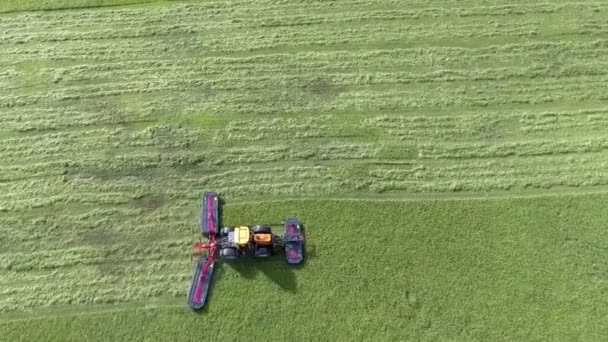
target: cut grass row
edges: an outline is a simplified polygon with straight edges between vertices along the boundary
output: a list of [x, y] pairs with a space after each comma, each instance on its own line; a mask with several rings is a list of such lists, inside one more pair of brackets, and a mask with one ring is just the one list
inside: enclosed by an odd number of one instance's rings
[[[377, 43], [389, 45], [401, 42], [404, 47], [427, 41], [493, 39], [497, 44], [530, 39], [536, 40], [552, 29], [546, 23], [562, 20], [561, 30], [552, 40], [561, 40], [574, 37], [589, 40], [601, 40], [606, 27], [601, 17], [606, 4], [583, 4], [571, 3], [567, 6], [546, 4], [560, 9], [556, 12], [534, 13], [534, 3], [520, 9], [530, 13], [517, 16], [519, 20], [511, 20], [511, 13], [495, 16], [478, 17], [473, 24], [470, 17], [449, 17], [458, 12], [454, 7], [445, 11], [440, 16], [422, 19], [397, 18], [389, 20], [394, 11], [362, 11], [354, 15], [346, 11], [333, 11], [327, 22], [310, 22], [303, 25], [290, 26], [297, 18], [292, 17], [292, 8], [285, 6], [280, 12], [268, 14], [269, 21], [284, 20], [283, 27], [280, 22], [270, 26], [262, 20], [257, 20], [252, 13], [269, 11], [262, 3], [257, 6], [257, 10], [247, 9], [240, 19], [231, 8], [226, 15], [228, 19], [222, 20], [214, 10], [210, 10], [203, 4], [180, 5], [173, 2], [172, 6], [96, 11], [94, 16], [80, 11], [68, 12], [57, 12], [33, 15], [25, 14], [2, 20], [7, 30], [1, 43], [5, 48], [2, 57], [9, 57], [6, 63], [15, 63], [15, 57], [26, 57], [42, 56], [47, 52], [51, 58], [64, 57], [89, 58], [111, 60], [119, 57], [123, 60], [131, 60], [147, 50], [147, 56], [170, 57], [186, 52], [194, 55], [224, 52], [242, 52], [276, 48], [309, 51], [311, 46], [323, 49], [328, 46], [362, 44], [372, 40]], [[131, 44], [128, 50], [111, 42], [115, 39], [120, 39]], [[301, 17], [309, 21], [313, 14], [309, 12], [311, 6], [307, 5]], [[354, 27], [340, 21], [342, 17], [358, 24]], [[488, 7], [486, 13], [496, 13], [497, 9]], [[86, 49], [81, 48], [83, 41], [88, 43]], [[53, 25], [57, 22], [62, 22], [61, 28]], [[62, 43], [59, 50], [56, 43]]]
[[[89, 291], [102, 298], [123, 295], [132, 305], [124, 310], [52, 317], [28, 320], [28, 330], [22, 330], [22, 321], [2, 320], [0, 331], [9, 340], [55, 339], [77, 340], [85, 330], [89, 339], [137, 340], [200, 336], [200, 325], [219, 328], [205, 330], [205, 337], [213, 339], [233, 337], [234, 331], [221, 328], [228, 317], [245, 329], [264, 320], [265, 329], [248, 329], [250, 338], [263, 338], [271, 330], [275, 339], [310, 338], [322, 340], [347, 339], [484, 340], [510, 339], [519, 340], [597, 340], [608, 333], [603, 322], [608, 306], [606, 299], [608, 272], [605, 222], [608, 211], [606, 194], [518, 199], [414, 201], [303, 200], [254, 204], [225, 205], [226, 223], [257, 221], [273, 223], [285, 215], [301, 217], [306, 224], [308, 239], [308, 258], [305, 266], [295, 270], [286, 266], [280, 257], [269, 262], [230, 267], [224, 264], [218, 269], [207, 311], [195, 316], [185, 307], [183, 294], [173, 300], [165, 300], [180, 306], [157, 307], [152, 298], [170, 296], [185, 289], [179, 266], [158, 278], [149, 275], [151, 264], [144, 258], [121, 282], [118, 277], [100, 278], [90, 265], [83, 274], [102, 283], [92, 283], [89, 289], [71, 293], [67, 278], [45, 278], [58, 298], [72, 298], [75, 302], [88, 303], [94, 300]], [[123, 285], [128, 291], [112, 292], [102, 279]], [[153, 284], [147, 281], [162, 282], [155, 294]], [[30, 272], [16, 276], [32, 280]], [[170, 255], [161, 262], [174, 261]]]
[[0, 13], [5, 13], [10, 12], [50, 10], [71, 9], [112, 6], [119, 6], [131, 4], [137, 4], [155, 2], [160, 2], [163, 0], [54, 0], [50, 1], [26, 0], [3, 0], [0, 4]]
[[[569, 187], [589, 190], [606, 185], [606, 142], [602, 140], [583, 140], [579, 144], [547, 142], [532, 144], [473, 144], [457, 146], [443, 144], [418, 146], [406, 151], [398, 146], [393, 151], [383, 148], [391, 146], [360, 145], [303, 149], [278, 147], [226, 150], [221, 158], [219, 154], [175, 152], [172, 156], [147, 153], [107, 156], [95, 154], [88, 156], [75, 152], [82, 159], [78, 162], [68, 159], [19, 167], [3, 167], [0, 210], [21, 212], [34, 208], [49, 208], [64, 204], [102, 205], [124, 205], [145, 194], [163, 194], [173, 199], [195, 200], [197, 189], [212, 188], [232, 197], [246, 198], [248, 193], [263, 195], [292, 195], [305, 196], [358, 191], [364, 194], [390, 191], [437, 192], [542, 189]], [[349, 160], [351, 165], [345, 165], [345, 160]]]
[[[132, 59], [119, 62], [100, 60], [93, 64], [81, 59], [68, 63], [59, 59], [63, 58], [76, 59], [78, 56], [60, 55], [37, 56], [48, 60], [39, 65], [22, 63], [16, 64], [14, 68], [4, 72], [0, 77], [14, 77], [26, 73], [49, 79], [53, 73], [59, 73], [68, 81], [90, 80], [94, 81], [103, 78], [129, 79], [146, 77], [153, 71], [166, 77], [173, 72], [188, 74], [196, 72], [210, 76], [220, 76], [225, 73], [230, 76], [241, 76], [255, 74], [270, 76], [274, 72], [308, 72], [312, 71], [335, 72], [362, 69], [372, 71], [408, 71], [423, 73], [443, 69], [460, 69], [466, 65], [465, 71], [481, 71], [485, 68], [493, 68], [498, 66], [502, 68], [518, 68], [531, 63], [538, 66], [576, 61], [578, 63], [596, 63], [605, 62], [606, 40], [599, 39], [595, 41], [584, 41], [566, 40], [557, 42], [541, 41], [478, 47], [457, 47], [441, 46], [409, 47], [386, 49], [321, 51], [316, 50], [293, 54], [281, 53], [240, 56], [228, 56], [206, 57], [204, 51], [177, 59]], [[28, 50], [22, 46], [17, 57], [26, 57]], [[92, 48], [92, 44], [87, 44], [81, 51]], [[123, 54], [134, 50], [133, 46], [128, 50], [122, 50]]]
[[[111, 107], [107, 112], [63, 112], [58, 108], [53, 111], [35, 111], [28, 116], [23, 110], [9, 110], [4, 121], [13, 134], [1, 139], [0, 153], [4, 157], [26, 158], [34, 152], [42, 159], [48, 153], [56, 153], [58, 148], [69, 148], [74, 141], [78, 141], [81, 152], [121, 146], [124, 150], [149, 146], [194, 150], [211, 142], [218, 146], [236, 149], [243, 143], [262, 141], [252, 146], [269, 146], [278, 142], [289, 148], [307, 141], [334, 139], [350, 145], [363, 144], [376, 141], [382, 144], [393, 144], [410, 147], [431, 142], [438, 142], [462, 144], [480, 144], [484, 142], [507, 143], [532, 146], [544, 141], [559, 144], [559, 138], [568, 138], [574, 146], [585, 140], [601, 140], [608, 121], [604, 117], [607, 112], [605, 108], [591, 108], [583, 110], [534, 112], [524, 111], [465, 111], [448, 115], [429, 114], [407, 115], [401, 114], [379, 115], [371, 113], [365, 114], [345, 114], [300, 116], [296, 118], [283, 118], [279, 116], [258, 117], [236, 120], [213, 115], [200, 115], [201, 122], [199, 126], [188, 125], [189, 115], [176, 115], [165, 119], [174, 123], [164, 123], [162, 118], [135, 119], [131, 122], [126, 111], [113, 112]], [[203, 120], [220, 119], [222, 127], [212, 127]], [[139, 121], [143, 126], [132, 128]], [[86, 118], [92, 121], [77, 121], [82, 118]], [[33, 134], [14, 135], [26, 132]]]
[[[429, 112], [416, 114], [400, 113], [380, 115], [373, 113], [351, 113], [307, 116], [299, 114], [295, 117], [268, 116], [243, 119], [233, 119], [228, 116], [198, 115], [199, 122], [193, 124], [188, 114], [176, 115], [165, 119], [151, 116], [133, 117], [127, 110], [109, 102], [104, 111], [80, 111], [76, 106], [51, 108], [44, 110], [29, 108], [25, 109], [17, 108], [6, 110], [6, 116], [0, 120], [8, 135], [0, 139], [3, 145], [0, 151], [19, 151], [26, 147], [41, 150], [36, 144], [47, 145], [69, 139], [86, 139], [101, 136], [113, 136], [122, 140], [123, 146], [141, 146], [145, 144], [170, 144], [161, 140], [176, 133], [180, 146], [185, 147], [200, 143], [207, 134], [213, 134], [212, 140], [216, 145], [237, 146], [242, 143], [262, 140], [266, 142], [278, 140], [288, 143], [307, 138], [334, 138], [342, 140], [364, 140], [373, 135], [382, 134], [401, 140], [424, 142], [436, 139], [458, 142], [478, 141], [485, 138], [494, 141], [507, 141], [570, 136], [587, 133], [587, 137], [600, 136], [608, 121], [605, 117], [608, 110], [604, 107], [573, 110], [550, 111], [486, 110], [477, 112], [471, 109], [445, 115]], [[141, 123], [141, 128], [129, 129], [130, 125]], [[219, 127], [212, 126], [213, 119], [219, 121]], [[177, 121], [183, 125], [165, 122], [170, 120]], [[32, 132], [29, 136], [15, 133]]]
[[[472, 2], [462, 2], [463, 6], [406, 7], [392, 6], [383, 8], [378, 6], [388, 5], [387, 1], [345, 1], [338, 3], [311, 2], [304, 4], [289, 2], [278, 3], [269, 1], [250, 2], [246, 5], [235, 1], [229, 5], [208, 1], [196, 3], [183, 1], [169, 5], [166, 1], [142, 0], [70, 0], [74, 2], [83, 2], [88, 1], [94, 5], [102, 6], [104, 2], [143, 2], [156, 3], [162, 6], [148, 7], [124, 7], [111, 10], [116, 16], [107, 15], [107, 11], [89, 19], [92, 26], [84, 26], [90, 29], [96, 24], [107, 24], [112, 23], [125, 26], [130, 23], [139, 24], [144, 23], [162, 25], [156, 18], [163, 16], [177, 26], [192, 23], [191, 19], [197, 18], [206, 19], [213, 18], [213, 21], [198, 22], [205, 27], [224, 28], [228, 29], [239, 28], [287, 26], [298, 26], [302, 27], [332, 23], [339, 23], [343, 24], [373, 20], [389, 23], [395, 20], [413, 20], [409, 23], [425, 22], [437, 18], [448, 19], [471, 18], [508, 18], [515, 15], [519, 18], [533, 18], [540, 15], [565, 14], [576, 12], [586, 13], [589, 18], [599, 18], [601, 10], [606, 5], [600, 2], [585, 2], [586, 7], [582, 8], [581, 3], [566, 1], [559, 4], [553, 3], [529, 3], [525, 6], [512, 4], [505, 6], [485, 6]], [[64, 21], [69, 24], [82, 19], [76, 11], [62, 11], [42, 14], [23, 14], [39, 25], [40, 33], [46, 28], [53, 27], [52, 22], [43, 20], [47, 17]], [[13, 28], [19, 24], [18, 17], [8, 17], [1, 27]], [[145, 12], [146, 16], [137, 15]]]

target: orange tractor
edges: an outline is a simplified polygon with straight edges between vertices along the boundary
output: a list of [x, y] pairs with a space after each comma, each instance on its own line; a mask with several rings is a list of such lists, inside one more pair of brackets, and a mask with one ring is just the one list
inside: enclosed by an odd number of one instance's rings
[[273, 234], [270, 227], [261, 225], [249, 226], [229, 226], [219, 229], [219, 212], [220, 206], [218, 193], [208, 192], [203, 194], [200, 221], [201, 234], [209, 240], [205, 243], [201, 242], [195, 244], [194, 249], [202, 255], [203, 250], [207, 250], [207, 254], [199, 259], [190, 288], [188, 298], [188, 304], [194, 309], [199, 309], [204, 306], [214, 268], [217, 249], [221, 259], [228, 261], [242, 257], [269, 258], [275, 250], [279, 249], [283, 251], [285, 258], [289, 264], [298, 264], [302, 262], [304, 257], [303, 249], [304, 237], [301, 222], [297, 219], [287, 219], [284, 223], [284, 236]]

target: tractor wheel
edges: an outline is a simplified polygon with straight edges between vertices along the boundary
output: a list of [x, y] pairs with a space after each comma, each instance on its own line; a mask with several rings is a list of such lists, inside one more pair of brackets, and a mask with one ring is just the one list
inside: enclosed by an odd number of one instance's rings
[[256, 258], [267, 258], [271, 256], [271, 249], [267, 247], [263, 246], [261, 246], [256, 250], [255, 255]]
[[254, 225], [253, 232], [254, 234], [261, 233], [271, 233], [271, 228], [267, 226], [257, 225], [255, 227]]
[[234, 227], [229, 226], [227, 227], [223, 227], [220, 232], [220, 236], [223, 237], [227, 237], [229, 233], [230, 232], [234, 231]]
[[220, 250], [220, 256], [225, 259], [235, 259], [238, 257], [236, 249], [232, 247], [228, 247]]

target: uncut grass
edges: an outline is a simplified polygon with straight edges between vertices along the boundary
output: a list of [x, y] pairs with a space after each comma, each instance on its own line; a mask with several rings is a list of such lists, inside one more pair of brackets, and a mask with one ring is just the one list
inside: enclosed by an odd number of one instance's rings
[[[338, 338], [377, 339], [518, 339], [535, 340], [570, 339], [595, 340], [608, 333], [601, 323], [608, 307], [605, 298], [608, 269], [606, 263], [606, 232], [601, 228], [606, 220], [607, 194], [519, 199], [419, 201], [307, 200], [225, 205], [225, 221], [230, 223], [255, 221], [276, 224], [280, 217], [295, 216], [306, 223], [308, 257], [305, 265], [294, 269], [286, 266], [280, 258], [234, 267], [224, 264], [217, 271], [208, 308], [201, 315], [193, 314], [183, 305], [183, 295], [172, 302], [179, 306], [157, 307], [154, 300], [144, 301], [118, 312], [90, 312], [76, 317], [64, 316], [32, 320], [27, 331], [20, 329], [21, 321], [0, 322], [0, 331], [11, 340], [25, 340], [37, 337], [75, 339], [85, 326], [90, 338], [139, 339], [187, 336], [200, 330], [196, 327], [222, 325], [227, 315], [252, 337], [265, 337], [268, 332], [248, 328], [262, 320], [276, 339], [304, 337], [326, 340]], [[234, 332], [223, 329], [209, 329], [205, 334], [210, 338], [232, 338]], [[126, 283], [130, 294], [144, 293], [150, 284]], [[184, 284], [175, 280], [168, 289], [180, 289]], [[114, 323], [111, 333], [105, 328], [111, 319]]]

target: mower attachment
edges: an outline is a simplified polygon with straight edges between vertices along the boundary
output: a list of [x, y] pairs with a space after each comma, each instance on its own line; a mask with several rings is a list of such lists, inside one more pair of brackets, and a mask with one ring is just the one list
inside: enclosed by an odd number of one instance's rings
[[204, 237], [208, 238], [212, 235], [217, 235], [219, 232], [219, 197], [217, 193], [213, 192], [205, 192], [202, 197], [202, 203], [200, 215], [200, 226], [201, 232]]
[[202, 197], [202, 202], [200, 214], [200, 229], [202, 234], [209, 241], [197, 243], [192, 247], [203, 255], [203, 250], [207, 250], [206, 256], [200, 258], [197, 264], [188, 293], [188, 304], [192, 309], [197, 310], [205, 306], [215, 264], [217, 250], [220, 258], [226, 261], [242, 257], [267, 258], [271, 257], [275, 248], [284, 248], [285, 258], [289, 264], [300, 264], [304, 258], [304, 236], [301, 222], [294, 218], [287, 219], [284, 223], [284, 237], [272, 234], [270, 227], [261, 225], [251, 226], [224, 227], [220, 230], [220, 206], [219, 195], [214, 192], [205, 192]]
[[284, 245], [285, 255], [286, 259], [289, 264], [298, 264], [302, 262], [304, 257], [303, 253], [304, 235], [302, 231], [302, 227], [301, 222], [297, 219], [292, 218], [286, 220], [284, 224], [284, 235], [282, 239]]
[[202, 308], [205, 303], [214, 268], [216, 247], [216, 236], [219, 235], [219, 197], [217, 193], [213, 192], [205, 192], [202, 197], [202, 203], [200, 217], [200, 226], [202, 235], [209, 239], [209, 243], [200, 243], [194, 246], [199, 250], [208, 249], [207, 257], [199, 259], [188, 294], [188, 303], [190, 307], [196, 310]]
[[191, 286], [190, 287], [188, 297], [188, 304], [191, 308], [196, 310], [201, 308], [205, 305], [206, 299], [214, 268], [214, 263], [213, 259], [205, 258], [201, 258], [198, 262], [194, 274]]

